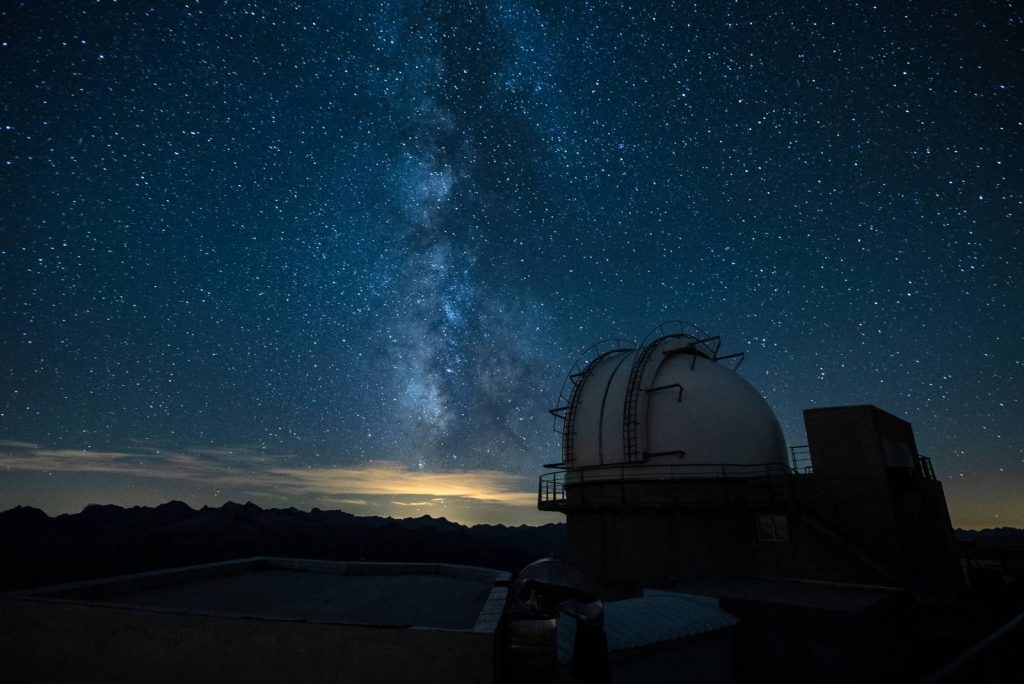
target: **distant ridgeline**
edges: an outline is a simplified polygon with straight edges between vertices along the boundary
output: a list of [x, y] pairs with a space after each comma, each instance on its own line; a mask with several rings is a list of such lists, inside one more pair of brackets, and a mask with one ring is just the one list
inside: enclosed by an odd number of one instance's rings
[[204, 507], [198, 511], [177, 500], [152, 508], [91, 505], [78, 514], [50, 517], [36, 508], [18, 507], [0, 513], [0, 557], [6, 559], [0, 570], [0, 591], [187, 565], [255, 556], [297, 557], [311, 559], [457, 563], [515, 571], [537, 558], [562, 555], [565, 545], [565, 524], [514, 527], [483, 525], [468, 527], [440, 518], [423, 517], [406, 519], [355, 516], [341, 511], [282, 509], [263, 509], [253, 504], [226, 503], [219, 508]]
[[998, 528], [987, 528], [980, 530], [965, 530], [958, 528], [954, 531], [958, 540], [1011, 540], [1024, 544], [1024, 529], [1013, 528], [1009, 527], [1000, 527]]
[[968, 530], [956, 529], [955, 534], [961, 556], [971, 562], [997, 561], [1005, 569], [1008, 565], [1017, 568], [1019, 572], [1024, 571], [1024, 529], [1001, 527], [978, 530]]

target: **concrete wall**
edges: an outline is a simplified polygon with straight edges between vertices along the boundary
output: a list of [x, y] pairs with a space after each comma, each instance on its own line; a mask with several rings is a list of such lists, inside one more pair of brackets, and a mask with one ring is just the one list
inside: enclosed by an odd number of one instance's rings
[[958, 590], [965, 585], [959, 555], [941, 484], [937, 481], [919, 480], [911, 490], [894, 497], [893, 506], [898, 534], [904, 549], [910, 580], [916, 584]]
[[923, 476], [916, 466], [918, 454], [911, 424], [873, 406], [852, 406], [808, 410], [804, 412], [808, 440], [814, 465], [813, 482], [832, 498], [846, 521], [840, 530], [884, 565], [904, 584], [930, 585], [934, 588], [959, 589], [963, 583], [951, 524], [941, 484]]
[[189, 682], [301, 682], [305, 684], [324, 682], [490, 682], [494, 679], [495, 632], [386, 628], [245, 618], [190, 615], [40, 599], [3, 597], [0, 601], [0, 657], [4, 682], [151, 682], [155, 684]]
[[[608, 597], [634, 595], [641, 586], [666, 587], [683, 578], [767, 576], [885, 585], [928, 585], [927, 591], [957, 588], [961, 581], [952, 530], [940, 483], [924, 477], [916, 466], [918, 456], [911, 425], [870, 405], [806, 410], [807, 432], [814, 465], [814, 474], [703, 478], [616, 478], [616, 468], [592, 473], [581, 469], [566, 475], [566, 500], [563, 505], [568, 525], [568, 561], [582, 568], [605, 586]], [[785, 514], [789, 529], [789, 541], [760, 540], [755, 522], [759, 513]]]
[[[826, 491], [844, 517], [844, 532], [863, 544], [874, 558], [897, 574], [905, 574], [886, 473], [886, 459], [876, 420], [877, 409], [871, 405], [808, 410], [804, 412], [808, 442], [812, 456], [816, 484]], [[888, 421], [886, 427], [895, 428]]]
[[[737, 478], [715, 481], [681, 480], [644, 483], [590, 483], [583, 486], [590, 491], [570, 491], [570, 497], [583, 503], [566, 510], [568, 529], [567, 560], [585, 570], [608, 589], [607, 597], [636, 595], [640, 587], [668, 587], [683, 578], [768, 576], [885, 584], [886, 576], [864, 560], [841, 534], [809, 518], [803, 509], [797, 508], [793, 489], [811, 482], [808, 475], [742, 480]], [[765, 541], [758, 538], [756, 524], [758, 513], [785, 513], [789, 523], [789, 541]]]
[[[477, 567], [441, 564], [336, 562], [272, 558], [253, 558], [47, 587], [0, 596], [0, 678], [4, 682], [285, 682], [492, 682], [495, 676], [496, 642], [507, 592], [508, 573]], [[477, 613], [463, 628], [347, 624], [319, 620], [223, 613], [207, 606], [199, 611], [132, 604], [132, 593], [260, 571], [314, 572], [319, 576], [370, 575], [401, 583], [403, 575], [443, 575], [478, 582], [490, 591]], [[214, 595], [208, 605], [218, 605]]]
[[568, 516], [568, 560], [586, 571], [606, 587], [614, 587], [624, 596], [637, 595], [641, 587], [668, 587], [682, 577], [743, 576], [748, 569], [753, 527], [753, 516], [744, 511], [718, 509], [697, 511], [630, 508], [617, 510], [607, 509], [573, 511]]

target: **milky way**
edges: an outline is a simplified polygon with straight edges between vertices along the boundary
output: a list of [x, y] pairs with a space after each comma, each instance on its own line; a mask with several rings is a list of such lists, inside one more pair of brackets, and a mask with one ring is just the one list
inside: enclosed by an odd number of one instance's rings
[[[912, 421], [963, 525], [1024, 524], [1022, 222], [1024, 167], [1024, 19], [1013, 5], [985, 1], [960, 7], [857, 5], [540, 3], [507, 2], [283, 3], [28, 3], [0, 8], [0, 438], [4, 444], [0, 505], [47, 504], [123, 496], [125, 504], [180, 497], [201, 504], [223, 494], [309, 507], [302, 472], [386, 472], [431, 475], [487, 473], [472, 482], [502, 483], [492, 500], [511, 501], [510, 488], [528, 492], [541, 465], [558, 459], [558, 439], [547, 411], [578, 351], [605, 337], [641, 338], [658, 321], [683, 318], [724, 337], [726, 349], [748, 352], [741, 372], [769, 398], [791, 444], [803, 444], [802, 408], [870, 402]], [[425, 508], [463, 486], [433, 479]], [[366, 485], [348, 500], [383, 506]], [[102, 467], [77, 465], [91, 453], [103, 453]]]

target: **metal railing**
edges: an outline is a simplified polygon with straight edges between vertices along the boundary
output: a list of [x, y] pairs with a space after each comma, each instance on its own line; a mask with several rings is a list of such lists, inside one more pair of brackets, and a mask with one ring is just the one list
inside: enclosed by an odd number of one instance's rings
[[801, 474], [813, 474], [813, 462], [811, 452], [808, 445], [795, 445], [789, 447], [790, 453], [790, 465], [794, 473]]
[[651, 343], [641, 349], [631, 368], [626, 387], [626, 395], [624, 404], [623, 427], [624, 453], [627, 461], [636, 461], [640, 460], [637, 444], [637, 431], [639, 426], [638, 413], [638, 403], [643, 372], [653, 353], [656, 343]]
[[569, 408], [572, 394], [586, 368], [591, 365], [598, 359], [616, 351], [631, 352], [635, 349], [635, 342], [614, 338], [610, 338], [593, 344], [576, 357], [560, 388], [558, 396], [549, 412], [554, 417], [553, 426], [553, 431], [563, 433], [563, 426], [559, 424], [559, 420], [564, 420], [566, 412]]
[[541, 475], [538, 481], [538, 505], [543, 503], [556, 504], [566, 501], [565, 482], [565, 470], [559, 470]]
[[[584, 506], [623, 505], [631, 498], [627, 484], [640, 482], [703, 481], [721, 483], [716, 497], [749, 496], [751, 491], [740, 486], [738, 481], [755, 482], [765, 485], [760, 494], [775, 502], [786, 500], [788, 506], [803, 513], [804, 519], [842, 542], [865, 563], [884, 577], [891, 576], [889, 569], [875, 558], [874, 545], [870, 538], [851, 534], [861, 522], [844, 510], [835, 496], [815, 483], [813, 476], [799, 474], [787, 464], [775, 462], [755, 464], [646, 464], [627, 463], [599, 465], [557, 470], [540, 476], [538, 487], [538, 507], [547, 510], [567, 509], [574, 505]], [[649, 494], [644, 494], [644, 501], [650, 502]], [[584, 485], [598, 487], [594, 492]]]
[[646, 464], [624, 463], [599, 465], [563, 470], [542, 474], [538, 481], [538, 505], [558, 506], [567, 503], [566, 487], [588, 483], [612, 484], [617, 483], [685, 479], [715, 479], [769, 477], [793, 474], [792, 468], [783, 463], [739, 464]]
[[[623, 415], [623, 445], [626, 461], [636, 462], [642, 459], [639, 447], [638, 431], [640, 427], [639, 414], [640, 410], [639, 401], [646, 369], [656, 349], [665, 340], [677, 338], [691, 339], [690, 349], [696, 359], [696, 346], [703, 346], [713, 360], [718, 361], [718, 350], [721, 342], [720, 338], [708, 336], [703, 330], [689, 323], [681, 321], [669, 321], [660, 324], [647, 334], [638, 348], [639, 352], [630, 370], [630, 374], [627, 381]], [[709, 342], [714, 342], [715, 346], [711, 347]]]
[[918, 455], [917, 460], [918, 471], [923, 478], [929, 480], [936, 480], [936, 478], [932, 464], [931, 459], [928, 457]]

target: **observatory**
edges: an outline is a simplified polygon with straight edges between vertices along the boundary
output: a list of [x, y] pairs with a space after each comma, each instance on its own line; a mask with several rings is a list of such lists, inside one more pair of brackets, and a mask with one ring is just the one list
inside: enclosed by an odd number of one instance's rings
[[743, 353], [723, 353], [720, 339], [683, 322], [661, 324], [638, 344], [614, 340], [596, 344], [570, 370], [553, 413], [562, 436], [562, 458], [539, 480], [538, 505], [543, 510], [564, 512], [568, 523], [568, 560], [599, 580], [607, 597], [638, 595], [642, 587], [672, 587], [695, 581], [747, 578], [795, 579], [907, 587], [919, 593], [948, 594], [960, 586], [961, 575], [945, 501], [928, 459], [918, 453], [910, 424], [870, 405], [805, 410], [808, 444], [787, 450], [779, 423], [764, 397], [738, 373]]
[[[943, 493], [927, 458], [919, 454], [910, 424], [871, 405], [805, 410], [807, 445], [787, 448], [777, 418], [761, 394], [738, 373], [744, 355], [722, 352], [721, 340], [684, 323], [662, 324], [637, 345], [616, 340], [595, 345], [571, 368], [553, 413], [562, 436], [562, 457], [539, 481], [538, 506], [567, 515], [567, 559], [539, 559], [517, 573], [449, 564], [328, 561], [260, 557], [31, 589], [0, 596], [0, 656], [8, 681], [52, 681], [73, 673], [99, 681], [268, 681], [573, 682], [586, 681], [817, 682], [916, 681], [975, 631], [959, 598], [963, 580]], [[1018, 673], [1018, 617], [930, 681], [951, 682], [963, 672]]]
[[[692, 336], [682, 333], [668, 334], [661, 328], [636, 349], [615, 341], [597, 346], [595, 357], [569, 376], [566, 387], [570, 389], [564, 403], [551, 411], [563, 420], [563, 464], [577, 473], [594, 466], [633, 464], [638, 467], [688, 466], [667, 471], [678, 477], [696, 477], [711, 470], [725, 476], [741, 476], [765, 467], [776, 469], [786, 467], [785, 441], [778, 423], [766, 401], [734, 370], [742, 360], [742, 354], [718, 355], [720, 339]], [[627, 472], [621, 469], [599, 471], [604, 474]], [[735, 361], [732, 368], [723, 365], [727, 360]], [[707, 466], [703, 470], [692, 465]]]

